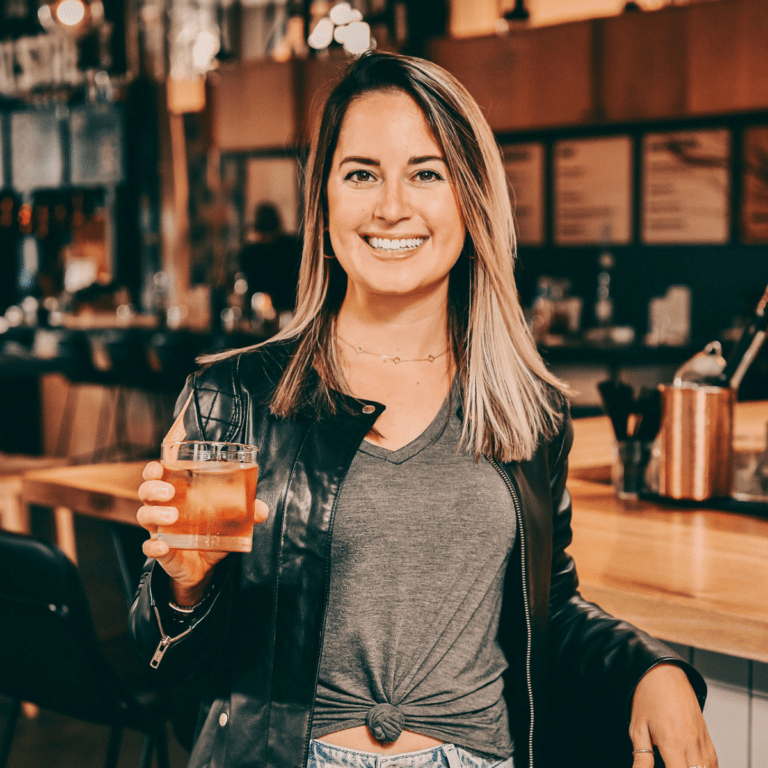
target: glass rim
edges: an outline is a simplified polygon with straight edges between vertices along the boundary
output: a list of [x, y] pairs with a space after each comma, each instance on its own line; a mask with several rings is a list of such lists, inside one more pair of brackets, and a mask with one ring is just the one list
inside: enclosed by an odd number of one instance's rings
[[258, 451], [258, 447], [254, 445], [233, 442], [223, 441], [193, 440], [184, 440], [182, 441], [162, 441], [161, 447], [169, 446], [202, 445], [216, 447], [228, 446], [234, 449], [246, 451]]

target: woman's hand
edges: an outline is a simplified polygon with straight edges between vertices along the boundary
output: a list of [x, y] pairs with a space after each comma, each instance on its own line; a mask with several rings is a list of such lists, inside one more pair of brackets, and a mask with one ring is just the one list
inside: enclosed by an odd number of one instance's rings
[[[633, 699], [630, 732], [634, 753], [633, 768], [653, 768], [654, 763], [653, 746], [657, 747], [667, 768], [718, 768], [718, 760], [707, 730], [698, 701], [685, 673], [680, 667], [672, 664], [662, 663], [648, 671], [641, 679], [636, 688]], [[651, 750], [641, 752], [635, 750]]]
[[[182, 605], [192, 605], [201, 599], [208, 582], [213, 574], [213, 567], [226, 556], [228, 552], [171, 549], [167, 543], [158, 539], [157, 530], [159, 525], [170, 525], [178, 519], [178, 509], [169, 505], [175, 492], [173, 485], [162, 481], [163, 467], [159, 462], [154, 461], [147, 464], [143, 471], [144, 481], [138, 491], [139, 498], [144, 504], [137, 513], [137, 520], [150, 534], [150, 538], [143, 543], [143, 552], [148, 557], [155, 558], [172, 579], [172, 587], [175, 601]], [[257, 499], [255, 503], [254, 523], [264, 522], [270, 510], [265, 503]]]

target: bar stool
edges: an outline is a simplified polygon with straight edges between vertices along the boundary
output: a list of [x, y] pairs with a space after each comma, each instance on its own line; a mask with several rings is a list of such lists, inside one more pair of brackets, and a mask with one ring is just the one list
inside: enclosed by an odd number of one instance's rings
[[[21, 500], [22, 476], [27, 471], [57, 467], [68, 463], [66, 458], [9, 454], [0, 452], [0, 529], [26, 534], [30, 534], [30, 523], [28, 510]], [[70, 510], [58, 509], [54, 511], [59, 536], [70, 541], [70, 551], [74, 551], [74, 520]], [[21, 706], [26, 718], [34, 718], [39, 710], [36, 705], [28, 702], [22, 702]]]

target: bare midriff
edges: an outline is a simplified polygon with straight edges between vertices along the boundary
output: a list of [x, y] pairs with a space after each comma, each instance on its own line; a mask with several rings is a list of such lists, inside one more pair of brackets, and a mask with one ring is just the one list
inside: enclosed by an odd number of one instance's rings
[[367, 752], [386, 754], [398, 754], [417, 751], [441, 745], [443, 741], [409, 731], [404, 729], [396, 741], [389, 743], [382, 743], [376, 740], [367, 726], [359, 726], [324, 735], [317, 740], [334, 745]]

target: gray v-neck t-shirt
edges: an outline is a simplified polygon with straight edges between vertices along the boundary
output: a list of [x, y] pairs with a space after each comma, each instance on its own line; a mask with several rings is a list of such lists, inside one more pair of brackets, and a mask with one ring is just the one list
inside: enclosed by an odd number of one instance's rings
[[461, 430], [455, 397], [447, 400], [427, 430], [403, 448], [391, 451], [366, 441], [361, 444], [339, 495], [333, 528], [329, 601], [311, 737], [371, 723], [382, 717], [408, 730], [501, 758], [510, 757], [513, 751], [501, 678], [507, 664], [497, 638], [505, 570], [517, 531], [511, 495], [501, 476], [485, 458], [476, 463], [468, 451], [457, 452]]

